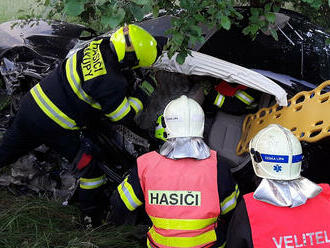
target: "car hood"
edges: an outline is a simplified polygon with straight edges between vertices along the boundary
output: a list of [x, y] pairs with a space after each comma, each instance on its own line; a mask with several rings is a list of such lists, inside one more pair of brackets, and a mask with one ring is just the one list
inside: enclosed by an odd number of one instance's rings
[[64, 58], [66, 54], [75, 44], [81, 36], [83, 31], [86, 31], [90, 33], [95, 33], [94, 31], [81, 25], [73, 24], [57, 21], [41, 21], [43, 20], [25, 22], [19, 20], [11, 21], [0, 24], [0, 32], [1, 36], [0, 43], [0, 58], [9, 50], [16, 47], [23, 47], [27, 49], [32, 50], [44, 56], [49, 56], [59, 58]]
[[[190, 49], [246, 67], [270, 71], [287, 75], [298, 79], [307, 81], [317, 85], [330, 78], [330, 44], [326, 44], [326, 40], [330, 38], [330, 34], [326, 32], [323, 28], [310, 22], [308, 18], [293, 11], [283, 9], [276, 15], [276, 19], [274, 27], [277, 31], [278, 35], [278, 42], [268, 33], [259, 32], [255, 41], [241, 32], [248, 22], [249, 8], [236, 8], [244, 17], [242, 21], [237, 25], [232, 25], [231, 30], [217, 29], [211, 29], [206, 26], [201, 26], [202, 30], [202, 34], [205, 39], [204, 43], [199, 43], [189, 47]], [[168, 15], [157, 18], [143, 21], [139, 24], [153, 35], [160, 36], [170, 36], [164, 33], [171, 27], [171, 20], [176, 17]]]

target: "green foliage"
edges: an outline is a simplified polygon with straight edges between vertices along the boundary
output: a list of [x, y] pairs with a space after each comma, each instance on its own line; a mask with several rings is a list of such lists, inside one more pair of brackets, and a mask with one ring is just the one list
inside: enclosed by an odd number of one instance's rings
[[300, 12], [309, 18], [315, 23], [323, 27], [329, 32], [330, 32], [330, 1], [328, 0], [305, 0], [301, 1], [297, 0], [292, 0], [292, 4], [294, 9]]
[[249, 35], [254, 39], [258, 33], [259, 29], [265, 32], [270, 32], [274, 39], [278, 40], [278, 36], [277, 35], [276, 30], [273, 29], [271, 25], [275, 23], [275, 18], [276, 18], [274, 13], [278, 12], [280, 7], [278, 3], [279, 2], [272, 1], [274, 2], [269, 2], [264, 5], [263, 8], [251, 8], [250, 10], [249, 25], [242, 30], [245, 35]]
[[[140, 21], [148, 14], [152, 14], [154, 18], [157, 17], [161, 9], [165, 10], [169, 13], [178, 16], [178, 19], [174, 20], [172, 24], [172, 28], [166, 32], [172, 37], [166, 47], [172, 57], [178, 51], [177, 62], [182, 63], [189, 52], [187, 49], [188, 45], [193, 45], [205, 41], [199, 26], [201, 23], [211, 28], [215, 28], [229, 30], [238, 20], [242, 19], [242, 15], [236, 11], [234, 7], [237, 2], [233, 0], [128, 0], [36, 0], [40, 6], [45, 6], [47, 11], [44, 17], [51, 18], [57, 18], [64, 20], [69, 17], [75, 21], [91, 27], [100, 32], [105, 32], [115, 28], [125, 23], [132, 23]], [[282, 7], [289, 4], [300, 10], [304, 14], [309, 14], [315, 19], [329, 27], [330, 27], [330, 4], [328, 0], [240, 0], [251, 6], [248, 25], [243, 29], [243, 33], [255, 38], [260, 30], [271, 34], [277, 40], [277, 32], [272, 27], [275, 21], [275, 14]]]
[[84, 10], [84, 6], [87, 2], [87, 0], [65, 0], [64, 3], [65, 3], [64, 8], [64, 13], [68, 15], [75, 16], [77, 16], [81, 14]]

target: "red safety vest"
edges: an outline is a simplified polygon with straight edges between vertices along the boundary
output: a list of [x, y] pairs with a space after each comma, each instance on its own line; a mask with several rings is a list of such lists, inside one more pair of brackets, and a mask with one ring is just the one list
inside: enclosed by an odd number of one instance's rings
[[309, 247], [314, 248], [321, 247], [323, 248], [330, 247], [330, 188], [328, 184], [319, 185], [323, 188], [322, 192], [314, 198], [308, 200], [305, 204], [298, 207], [291, 208], [287, 207], [279, 207], [257, 200], [253, 198], [253, 192], [244, 196], [245, 201], [250, 223], [254, 248], [305, 248]]
[[220, 203], [218, 194], [217, 173], [217, 157], [215, 151], [211, 151], [211, 156], [207, 159], [199, 160], [188, 158], [175, 160], [167, 158], [155, 152], [151, 152], [139, 157], [137, 161], [139, 177], [145, 200], [145, 209], [153, 224], [147, 235], [148, 237], [148, 247], [210, 247], [216, 240], [216, 235], [215, 230], [217, 223], [217, 219], [220, 214]]

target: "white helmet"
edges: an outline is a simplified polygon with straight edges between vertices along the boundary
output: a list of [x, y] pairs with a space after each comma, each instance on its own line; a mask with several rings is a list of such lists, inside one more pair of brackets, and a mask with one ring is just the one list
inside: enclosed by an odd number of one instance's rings
[[164, 111], [165, 130], [167, 134], [167, 138], [190, 137], [203, 137], [204, 125], [204, 114], [203, 110], [199, 104], [194, 100], [183, 95], [176, 99], [169, 102]]
[[276, 124], [272, 124], [258, 132], [254, 138], [250, 141], [249, 146], [250, 154], [254, 170], [257, 176], [263, 178], [279, 180], [292, 180], [300, 177], [301, 165], [303, 156], [302, 153], [302, 148], [300, 142], [292, 132], [281, 126]]

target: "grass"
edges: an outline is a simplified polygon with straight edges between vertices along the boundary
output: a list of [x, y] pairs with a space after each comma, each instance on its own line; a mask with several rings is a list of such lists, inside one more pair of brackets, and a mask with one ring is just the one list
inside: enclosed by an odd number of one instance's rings
[[30, 8], [34, 8], [34, 9], [37, 13], [41, 13], [42, 9], [36, 9], [35, 4], [35, 0], [0, 0], [0, 23], [11, 20], [15, 20], [16, 19], [22, 14], [18, 12], [21, 10], [26, 13], [32, 9]]
[[58, 202], [39, 197], [29, 196], [15, 196], [0, 187], [0, 247], [3, 248], [96, 248], [136, 247], [137, 248], [144, 247], [144, 238], [145, 226], [129, 226], [127, 225], [116, 227], [109, 225], [104, 225], [96, 229], [88, 230], [82, 229], [79, 222], [79, 210], [74, 206], [63, 206]]

